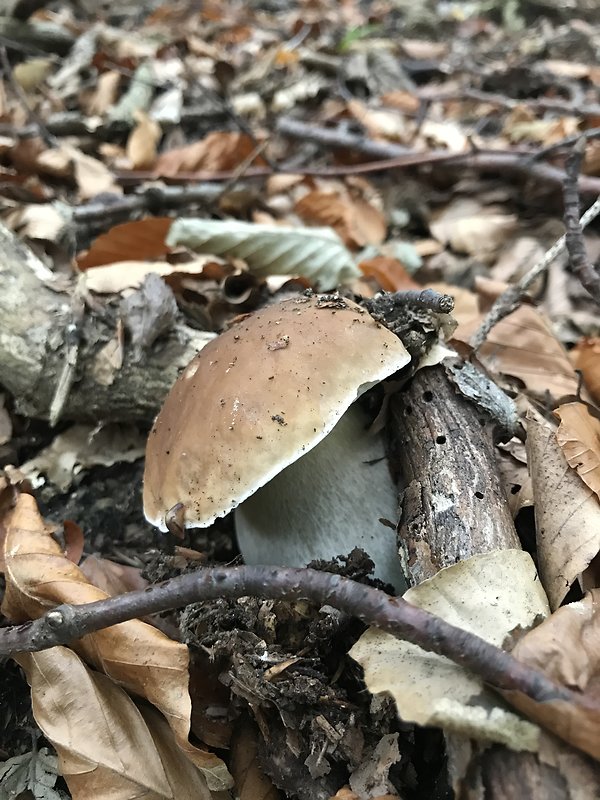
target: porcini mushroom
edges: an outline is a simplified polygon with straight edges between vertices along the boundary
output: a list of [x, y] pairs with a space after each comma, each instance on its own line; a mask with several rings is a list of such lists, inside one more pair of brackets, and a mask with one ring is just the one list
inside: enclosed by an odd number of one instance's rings
[[[147, 519], [165, 532], [174, 513], [183, 527], [204, 527], [236, 508], [236, 528], [241, 551], [248, 563], [276, 563], [301, 566], [313, 558], [330, 558], [361, 545], [376, 563], [377, 574], [398, 586], [402, 582], [394, 532], [377, 520], [395, 512], [394, 489], [383, 457], [383, 448], [365, 432], [361, 410], [352, 405], [361, 394], [405, 366], [411, 359], [399, 339], [354, 302], [332, 295], [301, 295], [273, 305], [239, 322], [205, 346], [179, 377], [161, 409], [148, 439], [144, 483], [144, 508]], [[319, 532], [337, 520], [337, 531], [329, 553], [318, 548]], [[292, 526], [296, 545], [283, 558], [273, 537], [287, 533]], [[339, 505], [321, 484], [323, 467], [328, 483], [334, 473], [335, 496], [351, 506], [340, 519]], [[294, 462], [307, 458], [309, 480], [300, 479]], [[355, 461], [351, 479], [343, 471], [345, 461]], [[378, 455], [379, 465], [375, 475], [369, 462]], [[350, 459], [341, 443], [355, 448]], [[328, 456], [325, 450], [328, 440], [334, 445]], [[316, 506], [320, 513], [308, 514]]]

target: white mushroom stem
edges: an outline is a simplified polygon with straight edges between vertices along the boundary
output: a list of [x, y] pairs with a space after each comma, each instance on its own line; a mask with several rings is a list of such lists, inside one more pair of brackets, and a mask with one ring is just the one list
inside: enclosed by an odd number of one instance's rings
[[391, 584], [401, 593], [407, 588], [397, 548], [395, 531], [378, 520], [382, 518], [396, 522], [398, 515], [398, 491], [390, 476], [381, 436], [373, 434], [367, 429], [368, 419], [357, 403], [350, 407], [327, 437], [308, 453], [286, 468], [236, 509], [235, 516], [238, 544], [247, 564], [302, 566], [315, 559], [330, 559], [338, 555], [346, 555], [355, 547], [361, 547], [375, 562], [375, 576]]

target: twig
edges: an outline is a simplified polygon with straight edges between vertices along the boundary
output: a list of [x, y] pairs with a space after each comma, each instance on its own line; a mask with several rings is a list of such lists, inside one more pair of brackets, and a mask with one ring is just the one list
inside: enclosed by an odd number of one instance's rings
[[571, 136], [567, 136], [560, 140], [539, 150], [530, 156], [531, 161], [538, 161], [562, 150], [573, 146], [582, 138], [587, 141], [600, 138], [600, 127], [595, 127], [582, 132], [579, 132]]
[[334, 574], [310, 569], [244, 566], [207, 568], [171, 579], [151, 587], [83, 605], [66, 604], [58, 606], [37, 620], [9, 628], [0, 629], [0, 655], [7, 656], [17, 652], [34, 652], [70, 642], [96, 631], [136, 618], [163, 612], [199, 602], [228, 597], [256, 596], [277, 599], [296, 600], [304, 597], [321, 604], [329, 604], [346, 613], [432, 652], [443, 655], [480, 676], [488, 683], [501, 689], [522, 691], [539, 702], [556, 697], [571, 701], [573, 692], [553, 682], [542, 673], [519, 662], [509, 654], [475, 635], [456, 627], [403, 599]]
[[502, 95], [470, 88], [466, 88], [447, 92], [441, 92], [434, 87], [419, 90], [417, 94], [420, 99], [435, 102], [443, 102], [455, 100], [472, 100], [478, 102], [487, 103], [511, 110], [519, 106], [525, 106], [543, 111], [554, 111], [559, 113], [586, 116], [596, 116], [600, 114], [600, 105], [592, 103], [586, 104], [578, 104], [554, 98], [528, 98], [516, 100]]
[[[524, 295], [532, 284], [545, 272], [548, 267], [566, 248], [566, 236], [562, 235], [535, 266], [516, 284], [511, 286], [499, 296], [482, 322], [471, 338], [470, 343], [475, 353], [481, 347], [493, 327], [518, 307]], [[583, 215], [580, 220], [580, 225], [583, 230], [600, 214], [600, 195], [593, 204]]]
[[584, 287], [596, 301], [600, 303], [600, 277], [588, 257], [583, 236], [583, 229], [579, 221], [580, 205], [580, 200], [577, 188], [577, 183], [585, 151], [585, 138], [581, 137], [567, 158], [565, 166], [566, 174], [564, 189], [564, 221], [566, 230], [565, 239], [566, 248], [569, 255], [569, 262], [572, 270]]
[[[502, 693], [517, 707], [525, 704], [531, 717], [536, 718], [536, 703], [558, 702], [584, 709], [588, 714], [600, 715], [600, 709], [591, 699], [556, 683], [541, 672], [518, 661], [508, 653], [400, 598], [394, 598], [381, 591], [333, 574], [314, 570], [270, 567], [236, 567], [204, 569], [177, 577], [152, 587], [84, 605], [61, 605], [34, 621], [0, 630], [0, 654], [9, 655], [18, 652], [32, 652], [71, 642], [90, 633], [128, 620], [185, 606], [192, 603], [226, 597], [254, 596], [290, 600], [305, 598], [321, 604], [327, 604], [424, 649], [444, 656], [481, 677], [488, 684]], [[558, 715], [544, 715], [544, 719], [536, 720], [550, 729], [560, 737], [573, 736]], [[580, 745], [589, 753], [599, 755], [592, 736]]]
[[[445, 160], [450, 168], [471, 168], [481, 172], [510, 173], [553, 185], [562, 188], [565, 176], [564, 171], [547, 164], [531, 163], [532, 150], [490, 151], [482, 151], [454, 154], [439, 150], [421, 153], [393, 143], [375, 141], [363, 136], [338, 129], [306, 124], [285, 117], [278, 121], [277, 130], [282, 135], [316, 142], [322, 145], [333, 148], [338, 147], [352, 149], [373, 158], [384, 159], [399, 159], [395, 167], [424, 165], [438, 161], [442, 166]], [[600, 179], [592, 176], [580, 176], [579, 189], [582, 194], [600, 195]], [[294, 171], [308, 174], [307, 170], [296, 168]], [[374, 171], [375, 165], [369, 167], [369, 171]]]

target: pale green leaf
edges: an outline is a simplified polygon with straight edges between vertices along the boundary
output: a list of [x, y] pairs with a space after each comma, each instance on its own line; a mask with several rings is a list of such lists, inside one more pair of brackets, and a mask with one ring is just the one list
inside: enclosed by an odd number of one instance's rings
[[337, 235], [330, 228], [296, 228], [254, 224], [235, 221], [224, 221], [200, 219], [177, 219], [171, 227], [166, 242], [170, 246], [184, 245], [197, 252], [244, 259], [253, 273], [260, 277], [275, 275], [303, 276], [311, 281], [315, 287], [322, 290], [334, 288], [340, 284], [348, 283], [360, 276], [360, 272], [356, 266], [351, 255]]

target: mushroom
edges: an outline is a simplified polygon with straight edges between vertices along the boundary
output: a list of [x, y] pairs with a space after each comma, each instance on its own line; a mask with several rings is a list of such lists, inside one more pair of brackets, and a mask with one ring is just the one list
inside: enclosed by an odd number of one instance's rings
[[378, 520], [397, 516], [397, 498], [384, 456], [382, 440], [366, 431], [364, 412], [354, 401], [364, 392], [405, 366], [411, 358], [398, 338], [355, 303], [335, 295], [306, 294], [285, 300], [251, 315], [208, 343], [185, 369], [171, 389], [148, 438], [144, 482], [144, 511], [149, 521], [165, 532], [174, 520], [183, 527], [205, 527], [234, 509], [239, 546], [247, 563], [302, 565], [315, 558], [331, 558], [361, 546], [375, 562], [377, 575], [401, 590], [405, 586], [393, 531]]

